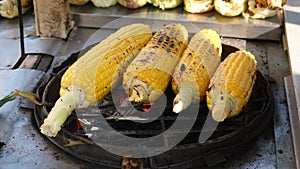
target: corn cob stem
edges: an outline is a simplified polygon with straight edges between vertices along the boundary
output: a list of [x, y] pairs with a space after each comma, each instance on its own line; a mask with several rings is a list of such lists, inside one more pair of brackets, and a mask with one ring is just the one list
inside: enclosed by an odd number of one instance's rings
[[220, 95], [220, 96], [217, 100], [215, 104], [214, 109], [212, 109], [212, 116], [215, 121], [221, 122], [223, 121], [228, 117], [231, 110], [231, 104], [229, 96]]
[[178, 113], [182, 111], [188, 107], [192, 102], [193, 101], [193, 97], [190, 97], [195, 95], [195, 93], [192, 86], [184, 85], [176, 96], [173, 102], [173, 112]]
[[58, 99], [51, 111], [47, 117], [44, 121], [43, 125], [40, 127], [41, 133], [42, 133], [48, 136], [53, 137], [57, 135], [58, 131], [60, 131], [61, 127], [68, 117], [72, 112], [74, 109], [81, 106], [82, 107], [88, 106], [89, 104], [85, 99], [86, 94], [85, 94], [83, 90], [78, 87], [74, 86], [69, 90], [64, 92], [62, 96]]
[[136, 82], [133, 84], [137, 84], [139, 85], [134, 85], [133, 89], [129, 98], [129, 101], [142, 102], [148, 99], [147, 93], [151, 92], [149, 91], [149, 87], [147, 87], [147, 84], [142, 81], [138, 79], [135, 79]]
[[15, 90], [0, 100], [0, 107], [1, 107], [6, 103], [10, 101], [11, 101], [15, 100], [17, 96], [20, 96], [38, 105], [39, 105], [43, 104], [41, 103], [36, 99], [38, 98], [34, 93], [27, 91], [16, 90], [18, 89]]

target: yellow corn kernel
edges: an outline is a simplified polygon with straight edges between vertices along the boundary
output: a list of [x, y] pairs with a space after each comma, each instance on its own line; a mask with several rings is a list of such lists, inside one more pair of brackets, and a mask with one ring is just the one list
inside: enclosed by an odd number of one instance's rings
[[221, 61], [222, 43], [220, 37], [217, 32], [211, 29], [204, 29], [193, 36], [189, 44], [184, 52], [182, 57], [175, 69], [173, 76], [172, 83], [172, 88], [176, 96], [173, 102], [173, 111], [178, 113], [187, 108], [192, 102], [196, 103], [203, 100], [204, 96], [209, 84], [210, 80]]
[[241, 50], [230, 54], [220, 65], [216, 71], [210, 83], [209, 88], [207, 92], [207, 107], [211, 110], [213, 119], [220, 122], [226, 120], [224, 119], [229, 118], [239, 115], [242, 109], [248, 101], [251, 95], [252, 91], [256, 78], [257, 62], [254, 55], [247, 51]]
[[175, 67], [179, 60], [185, 48], [188, 41], [188, 33], [184, 26], [180, 24], [168, 24], [161, 28], [152, 38], [146, 46], [141, 51], [138, 55], [128, 67], [123, 77], [123, 85], [126, 92], [128, 93], [130, 101], [139, 102], [146, 102], [155, 101], [166, 89], [171, 79], [171, 76]]

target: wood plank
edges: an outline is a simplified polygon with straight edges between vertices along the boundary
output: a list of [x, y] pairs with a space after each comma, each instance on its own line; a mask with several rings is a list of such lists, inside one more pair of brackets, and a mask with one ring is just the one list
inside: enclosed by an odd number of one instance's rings
[[19, 67], [20, 68], [25, 68], [39, 70], [44, 72], [48, 71], [49, 68], [53, 60], [53, 56], [45, 54], [28, 54], [25, 59], [21, 64]]
[[36, 67], [39, 63], [39, 62], [41, 59], [42, 58], [38, 55], [27, 55], [26, 57], [19, 67], [22, 68], [27, 68], [31, 69]]

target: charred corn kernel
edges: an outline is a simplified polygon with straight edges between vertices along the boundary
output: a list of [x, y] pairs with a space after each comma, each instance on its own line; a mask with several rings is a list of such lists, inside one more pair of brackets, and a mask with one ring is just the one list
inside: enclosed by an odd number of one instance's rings
[[242, 51], [238, 51], [227, 56], [227, 57], [220, 65], [217, 69], [210, 83], [207, 93], [207, 107], [211, 110], [213, 119], [219, 122], [223, 121], [227, 118], [233, 117], [238, 115], [242, 110], [243, 106], [245, 106], [249, 99], [256, 79], [256, 75], [257, 63], [254, 55], [247, 51], [243, 50]]
[[217, 32], [211, 29], [204, 29], [193, 36], [189, 44], [183, 54], [181, 59], [177, 65], [173, 74], [172, 84], [172, 88], [176, 96], [173, 103], [173, 111], [178, 113], [187, 108], [192, 102], [196, 103], [202, 100], [208, 87], [210, 80], [221, 61], [222, 43], [220, 37]]
[[119, 77], [133, 59], [152, 37], [152, 32], [149, 26], [142, 24], [131, 24], [120, 29], [95, 46], [81, 57], [72, 65], [67, 69], [62, 78], [60, 92], [61, 97], [58, 99], [48, 116], [44, 121], [44, 123], [40, 128], [42, 133], [48, 136], [56, 136], [62, 125], [74, 109], [78, 107], [86, 107], [94, 104], [105, 97], [115, 85]]
[[175, 67], [179, 60], [185, 48], [188, 41], [188, 33], [184, 26], [180, 24], [168, 24], [161, 28], [153, 37], [145, 47], [141, 51], [138, 55], [128, 67], [123, 77], [123, 85], [125, 90], [129, 96], [129, 100], [135, 102], [146, 102], [155, 101], [166, 89], [171, 79], [171, 76]]

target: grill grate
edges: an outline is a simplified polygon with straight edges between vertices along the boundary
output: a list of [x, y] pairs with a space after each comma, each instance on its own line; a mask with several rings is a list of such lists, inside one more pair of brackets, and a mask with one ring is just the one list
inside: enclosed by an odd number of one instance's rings
[[[241, 114], [239, 116], [226, 120], [218, 125], [217, 129], [212, 131], [208, 128], [202, 129], [205, 121], [210, 115], [204, 101], [197, 105], [191, 105], [190, 109], [199, 111], [196, 122], [185, 138], [177, 145], [172, 149], [160, 155], [148, 158], [142, 160], [144, 168], [193, 168], [201, 166], [210, 166], [214, 165], [209, 158], [215, 158], [224, 159], [229, 155], [239, 150], [253, 140], [267, 125], [266, 119], [271, 119], [272, 113], [268, 82], [265, 79], [261, 72], [257, 71], [257, 78], [251, 98]], [[96, 119], [103, 116], [113, 129], [101, 131], [101, 135], [109, 135], [111, 139], [115, 139], [114, 132], [116, 130], [120, 133], [128, 136], [141, 138], [155, 136], [167, 130], [174, 122], [177, 118], [177, 114], [172, 113], [172, 102], [174, 95], [169, 87], [166, 92], [167, 100], [167, 105], [164, 110], [164, 113], [150, 123], [137, 123], [130, 120], [143, 121], [145, 117], [137, 116], [133, 111], [152, 108], [147, 113], [152, 113], [161, 108], [158, 101], [151, 105], [133, 104], [134, 108], [131, 106], [125, 106], [117, 110], [112, 100], [119, 100], [126, 105], [126, 95], [121, 86], [116, 86], [114, 93], [118, 95], [109, 95], [96, 106], [78, 110], [77, 113], [73, 113], [67, 120], [58, 136], [48, 139], [65, 151], [73, 155], [79, 159], [91, 162], [96, 164], [114, 168], [120, 168], [122, 157], [110, 153], [95, 144], [94, 140], [99, 136], [99, 132], [92, 127], [100, 127], [103, 125]], [[38, 127], [41, 125], [54, 103], [58, 97], [60, 79], [63, 73], [66, 69], [66, 64], [62, 64], [61, 68], [54, 69], [53, 75], [47, 83], [39, 88], [38, 95], [41, 96], [44, 106], [35, 106], [35, 117]], [[223, 45], [223, 57], [238, 49], [231, 46]], [[200, 134], [213, 132], [213, 134], [208, 140], [199, 143], [198, 139]], [[72, 141], [76, 141], [79, 145], [68, 146]], [[175, 134], [183, 132], [180, 128], [173, 131]], [[162, 140], [162, 144], [168, 144], [167, 141]], [[184, 119], [179, 120], [189, 120], [190, 116]], [[130, 116], [122, 116], [125, 113]], [[68, 64], [73, 63], [74, 59], [70, 59], [73, 61]], [[218, 159], [213, 162], [218, 163]], [[225, 160], [219, 160], [220, 162]]]

